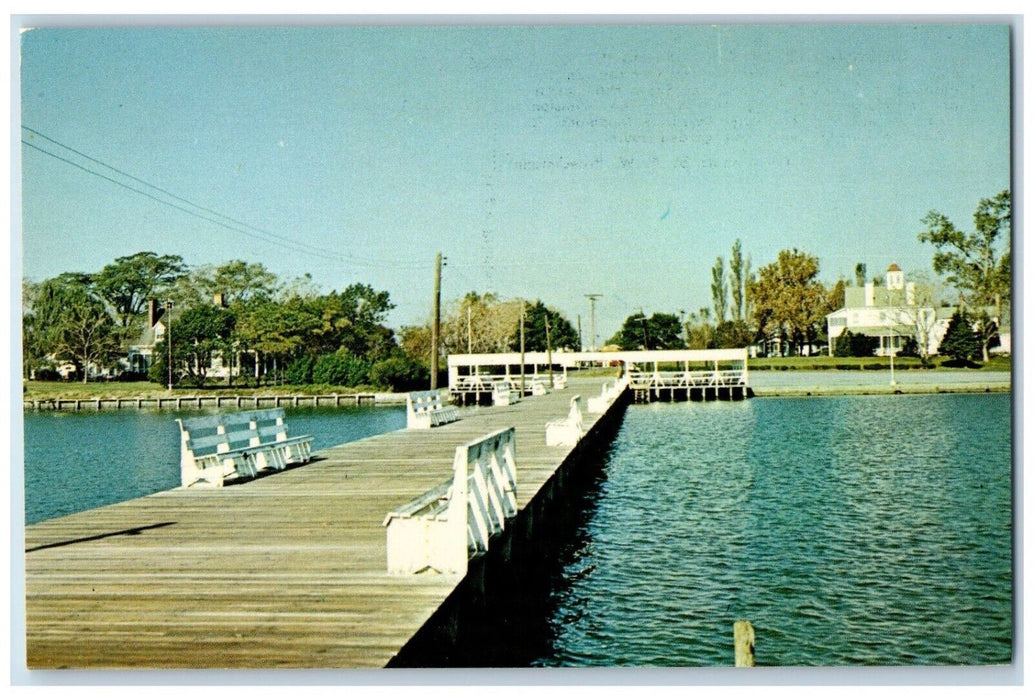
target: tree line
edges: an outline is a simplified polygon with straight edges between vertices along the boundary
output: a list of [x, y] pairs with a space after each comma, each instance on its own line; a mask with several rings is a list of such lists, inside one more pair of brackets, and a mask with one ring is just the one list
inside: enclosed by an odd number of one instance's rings
[[[365, 386], [402, 391], [426, 387], [430, 377], [430, 323], [401, 329], [398, 335], [385, 324], [393, 305], [389, 293], [359, 282], [326, 294], [319, 292], [308, 275], [285, 283], [261, 264], [234, 260], [221, 265], [188, 266], [181, 257], [145, 252], [118, 258], [96, 273], [65, 273], [39, 283], [23, 281], [23, 356], [25, 377], [55, 378], [57, 364], [72, 363], [76, 376], [87, 382], [92, 368], [125, 379], [144, 379], [125, 367], [132, 346], [151, 345], [152, 355], [146, 378], [160, 384], [170, 381], [201, 387], [210, 382], [212, 359], [219, 358], [228, 370], [230, 385], [292, 384], [299, 385]], [[520, 349], [522, 340], [527, 351], [578, 347], [578, 334], [561, 313], [539, 301], [502, 300], [496, 294], [471, 292], [447, 309], [442, 325], [441, 353], [494, 352]], [[170, 335], [155, 342], [149, 331], [156, 312]]]
[[[772, 349], [783, 355], [801, 355], [805, 349], [828, 342], [825, 316], [845, 306], [846, 279], [824, 284], [819, 278], [820, 266], [818, 257], [792, 247], [779, 252], [776, 260], [752, 272], [750, 255], [744, 256], [739, 238], [733, 244], [728, 263], [719, 255], [710, 271], [711, 305], [690, 313], [658, 312], [647, 317], [642, 310], [627, 317], [620, 330], [606, 342], [623, 349], [728, 348], [759, 345], [765, 355]], [[1010, 311], [1011, 289], [1011, 195], [1008, 189], [990, 198], [981, 199], [974, 214], [974, 232], [966, 233], [935, 209], [924, 216], [918, 241], [934, 245], [933, 269], [955, 292], [959, 308], [947, 331], [942, 353], [967, 362], [981, 356], [986, 363], [990, 345]], [[916, 273], [911, 279], [922, 280], [910, 306], [901, 310], [900, 324], [910, 327], [916, 336], [907, 340], [903, 351], [926, 359], [935, 317], [927, 310], [949, 303], [938, 295], [939, 283]], [[879, 339], [846, 332], [835, 349], [837, 354], [872, 355]], [[882, 285], [883, 278], [867, 279], [865, 262], [856, 264], [854, 283], [860, 287], [871, 281]]]
[[[39, 283], [23, 281], [23, 356], [25, 376], [52, 377], [57, 364], [68, 362], [85, 382], [92, 366], [135, 379], [123, 367], [129, 349], [146, 341], [151, 300], [157, 300], [159, 314], [170, 304], [172, 381], [204, 386], [213, 358], [219, 356], [229, 368], [230, 382], [347, 385], [407, 390], [426, 386], [430, 374], [431, 321], [393, 331], [385, 322], [393, 306], [388, 293], [359, 282], [326, 294], [319, 291], [308, 275], [284, 282], [261, 264], [235, 260], [219, 265], [190, 266], [179, 256], [142, 252], [115, 259], [96, 273], [65, 273]], [[792, 247], [779, 252], [776, 260], [754, 271], [737, 238], [727, 262], [719, 255], [710, 271], [711, 306], [689, 312], [632, 313], [606, 344], [626, 349], [718, 348], [760, 345], [790, 356], [826, 340], [825, 316], [843, 306], [846, 280], [822, 283], [818, 257]], [[918, 240], [934, 245], [933, 268], [958, 295], [959, 317], [950, 330], [950, 351], [988, 360], [988, 347], [1011, 308], [1011, 198], [1008, 190], [980, 201], [974, 216], [974, 232], [964, 232], [937, 210], [927, 213]], [[493, 293], [470, 292], [447, 305], [441, 318], [440, 354], [581, 349], [580, 333], [563, 314], [539, 300], [504, 299]], [[148, 378], [162, 384], [169, 376], [170, 348], [164, 339], [154, 344]], [[871, 340], [846, 337], [840, 352], [871, 353]], [[929, 331], [929, 316], [915, 314], [916, 340]], [[864, 262], [854, 269], [859, 286], [867, 280]], [[915, 305], [944, 303], [927, 293]]]

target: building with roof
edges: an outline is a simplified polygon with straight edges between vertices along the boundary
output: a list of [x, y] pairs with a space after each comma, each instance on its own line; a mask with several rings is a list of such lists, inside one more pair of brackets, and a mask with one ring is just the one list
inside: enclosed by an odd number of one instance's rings
[[909, 338], [914, 339], [920, 351], [925, 347], [927, 355], [936, 355], [955, 308], [938, 306], [931, 290], [906, 281], [904, 272], [895, 262], [887, 268], [882, 285], [870, 280], [862, 286], [849, 286], [845, 288], [844, 307], [826, 316], [829, 342], [829, 355], [833, 356], [837, 338], [847, 332], [878, 338], [879, 344], [875, 354], [879, 356], [897, 355], [905, 346]]

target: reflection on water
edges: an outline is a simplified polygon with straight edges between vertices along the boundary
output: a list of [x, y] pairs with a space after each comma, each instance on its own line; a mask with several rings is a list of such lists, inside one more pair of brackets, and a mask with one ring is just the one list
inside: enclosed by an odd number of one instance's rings
[[548, 622], [534, 666], [708, 666], [733, 664], [732, 627], [736, 619], [749, 619], [757, 630], [758, 665], [942, 665], [1008, 663], [1012, 656], [1010, 397], [958, 395], [768, 399], [741, 402], [630, 407], [604, 468], [605, 480], [560, 563], [545, 614]]

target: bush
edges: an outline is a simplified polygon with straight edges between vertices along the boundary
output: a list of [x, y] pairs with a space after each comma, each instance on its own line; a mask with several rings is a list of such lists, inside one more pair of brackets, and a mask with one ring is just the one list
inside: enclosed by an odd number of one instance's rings
[[370, 363], [360, 358], [354, 356], [345, 350], [340, 350], [334, 353], [322, 355], [316, 361], [312, 370], [312, 383], [334, 386], [356, 387], [367, 383], [371, 367]]
[[292, 385], [307, 385], [313, 383], [313, 371], [316, 361], [313, 357], [306, 355], [295, 360], [291, 363], [286, 371], [286, 381]]
[[34, 379], [37, 381], [61, 381], [62, 378], [55, 368], [46, 367], [35, 370]]
[[846, 329], [843, 334], [836, 339], [834, 347], [834, 355], [837, 357], [870, 357], [874, 355], [879, 343], [879, 338], [860, 334], [855, 334]]
[[982, 351], [981, 341], [973, 329], [972, 321], [968, 315], [957, 311], [953, 314], [939, 348], [939, 352], [952, 358], [955, 365], [968, 366]]
[[397, 355], [375, 363], [369, 373], [369, 381], [380, 388], [390, 389], [395, 392], [401, 392], [419, 390], [429, 385], [430, 369], [407, 355]]

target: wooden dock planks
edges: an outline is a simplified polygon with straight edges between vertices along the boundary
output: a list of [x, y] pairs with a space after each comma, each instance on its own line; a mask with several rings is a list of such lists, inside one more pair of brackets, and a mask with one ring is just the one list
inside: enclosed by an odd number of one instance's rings
[[[293, 668], [383, 668], [456, 587], [460, 577], [431, 574], [404, 577], [387, 575], [384, 514], [450, 477], [455, 447], [497, 429], [513, 425], [517, 430], [518, 507], [523, 508], [561, 463], [572, 448], [545, 446], [545, 422], [565, 416], [571, 395], [596, 393], [603, 379], [575, 379], [563, 390], [505, 407], [468, 409], [458, 422], [428, 430], [399, 431], [323, 450], [314, 463], [249, 482], [211, 490], [178, 489], [26, 527], [26, 650], [29, 669], [158, 668], [170, 669]], [[585, 412], [586, 430], [600, 417]]]

